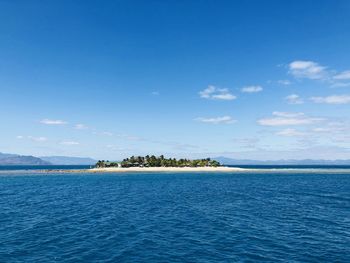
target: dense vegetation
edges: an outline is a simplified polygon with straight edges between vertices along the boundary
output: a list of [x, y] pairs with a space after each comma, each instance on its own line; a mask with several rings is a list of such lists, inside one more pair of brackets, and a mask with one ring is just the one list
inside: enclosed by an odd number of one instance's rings
[[191, 159], [184, 159], [166, 158], [162, 155], [158, 157], [153, 155], [151, 156], [148, 155], [144, 157], [140, 156], [132, 156], [123, 160], [122, 162], [112, 162], [101, 160], [96, 163], [96, 167], [100, 168], [107, 167], [207, 167], [205, 166], [212, 167], [216, 167], [220, 165], [219, 161], [214, 160], [209, 159], [211, 158], [190, 160]]

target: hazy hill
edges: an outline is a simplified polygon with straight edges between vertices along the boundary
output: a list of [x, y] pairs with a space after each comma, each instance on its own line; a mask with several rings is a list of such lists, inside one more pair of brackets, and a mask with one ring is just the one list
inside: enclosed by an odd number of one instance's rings
[[6, 158], [8, 157], [19, 156], [15, 154], [1, 153], [0, 151], [0, 159]]
[[212, 159], [219, 161], [221, 164], [230, 165], [350, 165], [350, 160], [315, 160], [311, 159], [297, 160], [291, 159], [283, 160], [270, 160], [262, 161], [246, 159], [234, 159], [221, 156], [220, 157], [216, 157]]
[[94, 165], [97, 161], [91, 158], [76, 157], [58, 156], [48, 156], [42, 157], [26, 156], [15, 154], [0, 153], [0, 165]]
[[51, 163], [43, 160], [39, 158], [32, 156], [25, 156], [10, 154], [6, 154], [0, 153], [0, 165], [51, 165]]

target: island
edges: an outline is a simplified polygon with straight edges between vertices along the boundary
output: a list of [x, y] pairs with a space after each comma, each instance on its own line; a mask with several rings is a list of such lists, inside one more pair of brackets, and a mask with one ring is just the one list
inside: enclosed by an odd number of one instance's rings
[[133, 156], [126, 158], [121, 161], [117, 162], [110, 161], [100, 160], [96, 163], [95, 167], [89, 170], [89, 172], [231, 172], [244, 170], [240, 168], [223, 166], [217, 161], [209, 158], [201, 159], [186, 159], [166, 158], [162, 155], [157, 157], [153, 155], [147, 155], [145, 156]]
[[145, 155], [147, 156], [132, 156], [129, 158], [124, 159], [120, 162], [112, 162], [101, 160], [98, 161], [95, 166], [98, 168], [116, 167], [120, 168], [141, 167], [218, 167], [222, 165], [216, 160], [211, 160], [210, 158], [202, 159], [193, 159], [195, 160], [186, 159], [166, 158], [162, 155], [158, 156], [160, 157]]

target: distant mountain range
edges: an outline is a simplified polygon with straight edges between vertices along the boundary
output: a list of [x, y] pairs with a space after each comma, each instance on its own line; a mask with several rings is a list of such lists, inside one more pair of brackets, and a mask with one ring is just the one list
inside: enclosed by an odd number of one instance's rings
[[[40, 157], [19, 155], [17, 154], [9, 154], [0, 152], [0, 165], [94, 165], [97, 161], [91, 158], [79, 157], [57, 156], [44, 156]], [[235, 159], [229, 158], [222, 156], [211, 158], [216, 160], [225, 165], [350, 165], [350, 160], [314, 160], [310, 159], [298, 160], [291, 159], [285, 160], [272, 160], [262, 161], [246, 159]]]
[[350, 160], [319, 160], [309, 159], [297, 160], [293, 159], [279, 160], [270, 160], [262, 161], [246, 159], [233, 159], [221, 156], [219, 157], [211, 158], [218, 161], [222, 164], [227, 165], [350, 165]]
[[74, 157], [60, 156], [37, 157], [31, 156], [27, 156], [14, 154], [0, 153], [0, 165], [94, 165], [97, 161], [91, 158]]
[[32, 156], [27, 156], [11, 154], [6, 154], [0, 153], [0, 165], [50, 165], [52, 164], [48, 162], [36, 157]]

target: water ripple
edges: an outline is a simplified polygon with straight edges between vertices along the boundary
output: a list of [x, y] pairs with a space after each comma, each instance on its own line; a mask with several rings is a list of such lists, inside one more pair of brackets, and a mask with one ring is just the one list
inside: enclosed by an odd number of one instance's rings
[[28, 174], [14, 177], [12, 172], [10, 176], [2, 175], [0, 179], [0, 262], [239, 262], [350, 262], [350, 178], [349, 174], [252, 174], [177, 174], [87, 175], [67, 174], [45, 176]]

